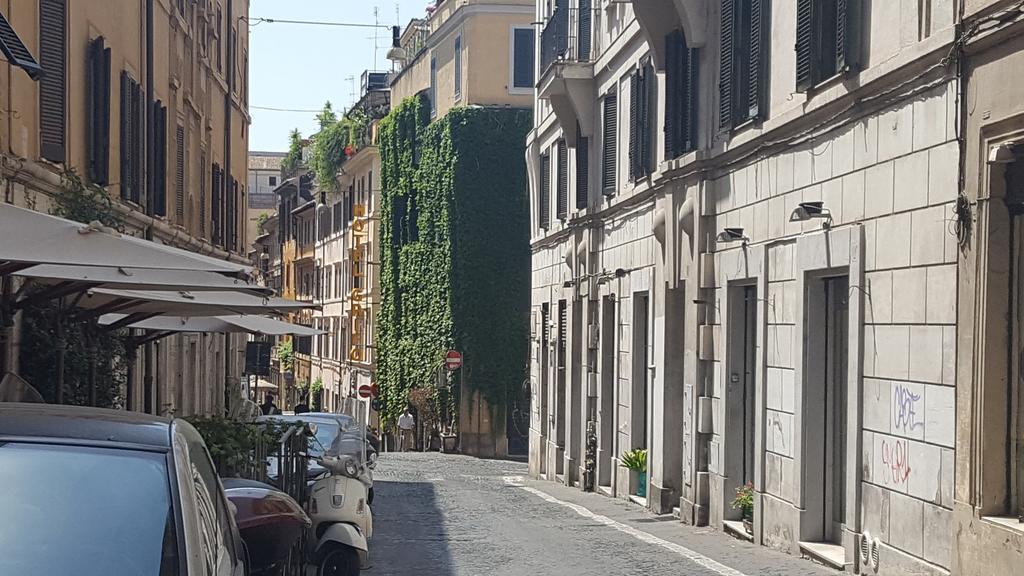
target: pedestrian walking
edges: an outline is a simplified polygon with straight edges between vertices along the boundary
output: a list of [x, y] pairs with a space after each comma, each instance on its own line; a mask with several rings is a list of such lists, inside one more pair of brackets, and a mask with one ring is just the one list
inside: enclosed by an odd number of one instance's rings
[[414, 440], [414, 434], [415, 420], [408, 407], [405, 412], [398, 418], [398, 425], [400, 434], [399, 441], [399, 451], [407, 451], [412, 447]]
[[260, 405], [260, 409], [263, 415], [270, 415], [279, 414], [280, 410], [274, 402], [274, 396], [271, 394], [266, 394], [264, 403]]
[[306, 398], [303, 396], [299, 401], [293, 408], [294, 414], [301, 414], [310, 412], [310, 409], [306, 401]]

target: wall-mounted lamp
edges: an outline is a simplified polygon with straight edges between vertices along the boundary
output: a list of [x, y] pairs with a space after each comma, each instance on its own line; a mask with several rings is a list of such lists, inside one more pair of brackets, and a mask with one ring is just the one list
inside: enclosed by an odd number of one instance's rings
[[829, 210], [823, 206], [823, 202], [819, 201], [813, 201], [811, 202], [803, 202], [791, 213], [790, 222], [801, 222], [813, 219], [826, 219], [822, 226], [825, 229], [830, 228], [833, 221]]
[[401, 47], [400, 40], [401, 33], [399, 26], [393, 26], [392, 31], [393, 39], [392, 46], [387, 53], [386, 57], [389, 61], [396, 62], [405, 61], [408, 55], [405, 49]]
[[726, 243], [741, 242], [746, 243], [750, 241], [750, 238], [745, 235], [743, 228], [731, 228], [727, 227], [717, 235], [716, 240], [719, 243]]
[[991, 148], [989, 153], [987, 162], [990, 164], [1007, 164], [1015, 162], [1017, 158], [1012, 144], [1003, 144]]

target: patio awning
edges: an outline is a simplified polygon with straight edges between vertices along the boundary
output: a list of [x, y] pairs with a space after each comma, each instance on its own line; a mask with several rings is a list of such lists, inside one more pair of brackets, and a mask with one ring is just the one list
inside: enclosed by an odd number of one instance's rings
[[[192, 317], [174, 316], [159, 316], [128, 324], [124, 327], [159, 331], [176, 332], [221, 333], [247, 333], [267, 335], [282, 335], [311, 336], [324, 334], [325, 331], [257, 315], [231, 315], [227, 316]], [[121, 322], [129, 316], [123, 314], [104, 314], [99, 320], [100, 325], [109, 325]]]
[[218, 259], [154, 242], [125, 235], [99, 225], [87, 225], [0, 202], [0, 232], [4, 240], [0, 243], [0, 273], [16, 271], [33, 264], [51, 264], [179, 270], [195, 270], [240, 276], [248, 276], [252, 270], [250, 266]]
[[40, 264], [18, 271], [16, 275], [36, 280], [43, 284], [61, 284], [67, 286], [68, 291], [84, 290], [90, 287], [101, 287], [115, 289], [170, 290], [201, 291], [225, 291], [236, 290], [259, 294], [270, 294], [273, 290], [236, 278], [216, 273], [197, 270], [167, 270], [147, 268], [129, 268], [125, 267]]
[[79, 307], [103, 313], [122, 313], [155, 315], [189, 316], [215, 316], [245, 314], [277, 314], [317, 307], [312, 304], [274, 297], [259, 296], [235, 291], [208, 291], [204, 292], [137, 290], [118, 290], [103, 288], [92, 288], [75, 304]]

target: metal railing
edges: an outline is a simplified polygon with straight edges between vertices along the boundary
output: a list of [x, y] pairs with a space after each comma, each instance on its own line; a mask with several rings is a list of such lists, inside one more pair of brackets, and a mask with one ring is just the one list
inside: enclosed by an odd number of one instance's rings
[[541, 32], [540, 53], [540, 76], [544, 75], [555, 62], [593, 62], [600, 54], [600, 40], [599, 36], [600, 26], [600, 9], [559, 8], [555, 9]]

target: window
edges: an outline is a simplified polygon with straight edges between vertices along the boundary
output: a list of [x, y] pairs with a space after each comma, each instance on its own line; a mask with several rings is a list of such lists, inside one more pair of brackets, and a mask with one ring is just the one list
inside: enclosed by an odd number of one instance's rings
[[269, 179], [269, 186], [274, 187], [278, 186], [277, 185], [277, 177], [275, 176], [270, 176]]
[[65, 161], [66, 87], [66, 39], [67, 35], [66, 18], [66, 0], [40, 0], [39, 5], [39, 46], [40, 64], [44, 72], [39, 81], [39, 104], [40, 156], [50, 161], [61, 163]]
[[[211, 216], [212, 224], [211, 230], [213, 236], [212, 241], [215, 245], [219, 245], [223, 243], [224, 230], [223, 229], [223, 219], [224, 215], [223, 206], [223, 190], [224, 192], [223, 172], [218, 163], [213, 163], [212, 168]], [[287, 202], [285, 215], [290, 214], [290, 207]], [[288, 222], [287, 217], [283, 222]], [[286, 225], [286, 232], [288, 228]]]
[[576, 209], [582, 210], [587, 208], [589, 201], [589, 138], [583, 136], [579, 125], [577, 122], [577, 141], [575, 153], [576, 169]]
[[568, 151], [566, 141], [562, 138], [557, 145], [558, 156], [557, 165], [557, 179], [556, 216], [559, 220], [566, 221], [568, 214]]
[[851, 3], [846, 0], [797, 0], [796, 59], [796, 87], [798, 92], [803, 92], [835, 75], [848, 71], [856, 65], [855, 58], [858, 48], [854, 14], [850, 9]]
[[666, 37], [665, 106], [665, 157], [670, 160], [696, 149], [696, 124], [697, 50], [688, 48], [683, 33], [678, 30], [671, 33]]
[[[206, 229], [207, 207], [206, 199], [207, 197], [207, 190], [206, 169], [207, 159], [206, 152], [204, 149], [200, 155], [200, 163], [199, 174], [200, 178], [199, 217], [199, 227], [200, 235], [205, 239]], [[284, 219], [279, 216], [278, 225], [279, 239], [284, 223]]]
[[217, 43], [216, 50], [216, 63], [218, 71], [223, 74], [223, 72], [222, 37], [223, 24], [222, 11], [221, 7], [218, 5], [216, 9], [216, 27], [215, 38]]
[[176, 129], [175, 184], [175, 217], [178, 224], [184, 225], [185, 215], [184, 205], [185, 191], [185, 175], [186, 171], [185, 160], [185, 127], [178, 123]]
[[430, 112], [432, 118], [436, 116], [437, 110], [436, 96], [437, 94], [437, 62], [436, 57], [432, 55], [430, 62], [430, 85], [429, 90]]
[[152, 205], [149, 210], [150, 214], [161, 217], [166, 216], [167, 151], [167, 108], [159, 101], [151, 104], [153, 111], [151, 129], [152, 133], [154, 169]]
[[550, 222], [550, 206], [551, 184], [551, 163], [550, 152], [544, 152], [540, 158], [540, 183], [538, 215], [539, 215], [539, 227], [543, 230], [548, 230]]
[[655, 82], [655, 73], [652, 65], [648, 62], [643, 64], [630, 78], [630, 137], [629, 142], [630, 178], [635, 181], [648, 176], [652, 170], [654, 157], [652, 153], [653, 120], [655, 96], [654, 92]]
[[143, 172], [142, 161], [142, 152], [143, 148], [142, 137], [143, 120], [142, 107], [143, 96], [141, 87], [126, 70], [121, 73], [120, 100], [120, 176], [121, 198], [142, 206], [142, 176]]
[[602, 190], [605, 195], [611, 195], [616, 192], [617, 150], [617, 123], [618, 119], [617, 96], [614, 87], [612, 92], [605, 96], [603, 104], [602, 183]]
[[41, 75], [41, 68], [24, 43], [11, 26], [8, 20], [0, 12], [0, 50], [9, 63], [22, 68], [33, 80], [38, 80]]
[[111, 50], [105, 46], [104, 37], [99, 37], [90, 42], [87, 67], [88, 81], [87, 95], [88, 109], [88, 146], [87, 155], [88, 177], [95, 184], [103, 186], [109, 184], [110, 110]]
[[591, 54], [593, 13], [592, 12], [591, 0], [578, 0], [577, 35], [577, 59], [581, 62], [586, 62], [590, 60]]
[[720, 17], [720, 37], [719, 126], [726, 130], [752, 120], [761, 118], [765, 112], [765, 100], [767, 92], [767, 52], [769, 39], [768, 28], [769, 13], [768, 0], [724, 0]]
[[512, 63], [512, 80], [511, 91], [532, 90], [535, 82], [535, 30], [531, 28], [513, 28]]
[[454, 94], [456, 101], [461, 97], [462, 77], [462, 42], [461, 35], [455, 39], [454, 54]]

